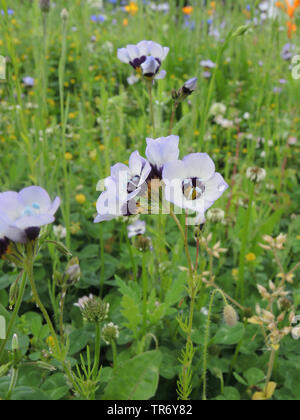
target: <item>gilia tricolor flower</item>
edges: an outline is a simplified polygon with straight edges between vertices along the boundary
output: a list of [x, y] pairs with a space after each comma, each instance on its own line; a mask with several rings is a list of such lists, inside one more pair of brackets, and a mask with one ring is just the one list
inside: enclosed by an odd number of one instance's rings
[[58, 196], [52, 203], [48, 194], [43, 188], [35, 186], [25, 188], [18, 193], [11, 191], [0, 193], [0, 214], [2, 218], [8, 225], [8, 229], [5, 235], [8, 239], [14, 242], [24, 243], [30, 240], [34, 240], [38, 237], [41, 227], [49, 224], [55, 221], [54, 215], [61, 204]]
[[165, 184], [165, 196], [166, 200], [174, 204], [178, 207], [203, 215], [214, 203], [218, 199], [219, 199], [229, 186], [220, 174], [215, 172], [215, 165], [211, 158], [205, 153], [195, 153], [184, 157], [182, 161], [179, 160], [167, 163], [164, 167], [162, 176]]
[[159, 44], [152, 41], [148, 41], [144, 40], [135, 45], [130, 44], [125, 48], [118, 49], [118, 57], [120, 61], [124, 63], [129, 64], [138, 72], [142, 74], [148, 78], [153, 78], [160, 79], [165, 77], [166, 73], [164, 70], [159, 73], [162, 63], [167, 56], [169, 52], [169, 47], [163, 47]]
[[131, 155], [129, 162], [129, 167], [121, 163], [114, 165], [111, 169], [111, 176], [106, 179], [105, 182], [106, 191], [101, 194], [96, 204], [98, 214], [94, 221], [96, 223], [112, 220], [113, 218], [131, 215], [136, 213], [136, 203], [135, 198], [141, 194], [144, 193], [147, 188], [146, 181], [151, 171], [151, 167], [148, 161], [140, 156], [138, 150]]

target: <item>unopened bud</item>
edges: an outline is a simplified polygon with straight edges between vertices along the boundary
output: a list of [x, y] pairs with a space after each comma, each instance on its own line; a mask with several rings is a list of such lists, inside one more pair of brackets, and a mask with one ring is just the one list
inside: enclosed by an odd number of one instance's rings
[[81, 311], [83, 318], [87, 321], [91, 323], [100, 323], [104, 321], [108, 317], [109, 309], [110, 305], [101, 299], [101, 298], [90, 295], [89, 297], [85, 296], [85, 297], [79, 299], [78, 303], [75, 304], [75, 306], [79, 307]]
[[17, 334], [14, 334], [12, 340], [12, 351], [18, 351], [20, 349], [19, 344], [19, 342]]
[[234, 308], [230, 305], [226, 305], [224, 308], [223, 317], [224, 315], [224, 320], [227, 325], [231, 327], [234, 327], [238, 322], [238, 317], [237, 313]]
[[138, 235], [140, 236], [137, 236], [134, 243], [137, 249], [142, 252], [146, 252], [152, 249], [152, 243], [151, 238], [143, 235]]
[[71, 259], [64, 273], [63, 278], [64, 282], [70, 285], [77, 283], [80, 279], [81, 272], [80, 269], [79, 261], [77, 257], [75, 257]]
[[250, 28], [250, 25], [243, 25], [241, 26], [234, 32], [232, 36], [233, 38], [235, 37], [242, 36], [247, 33]]
[[117, 339], [119, 336], [119, 330], [118, 326], [114, 324], [112, 322], [108, 324], [105, 324], [102, 330], [102, 335], [104, 340], [107, 344], [111, 344], [111, 342], [117, 340]]
[[186, 82], [185, 83], [182, 88], [183, 93], [188, 96], [192, 94], [196, 89], [197, 87], [198, 80], [197, 78], [194, 78], [190, 79]]
[[12, 309], [16, 303], [17, 300], [19, 295], [19, 287], [17, 281], [16, 281], [11, 285], [9, 293], [9, 301], [10, 309]]
[[66, 21], [69, 17], [69, 13], [67, 9], [65, 8], [64, 8], [61, 13], [61, 16], [62, 20]]
[[292, 336], [295, 340], [299, 340], [300, 338], [300, 327], [296, 327], [292, 329]]
[[40, 0], [40, 8], [42, 12], [47, 13], [49, 12], [50, 8], [50, 0]]

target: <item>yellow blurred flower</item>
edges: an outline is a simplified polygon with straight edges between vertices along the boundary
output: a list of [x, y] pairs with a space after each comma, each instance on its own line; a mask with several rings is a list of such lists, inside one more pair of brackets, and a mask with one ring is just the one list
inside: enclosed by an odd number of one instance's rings
[[78, 204], [84, 204], [86, 202], [86, 198], [84, 194], [80, 193], [81, 194], [77, 194], [75, 197], [76, 200]]
[[65, 158], [68, 162], [69, 161], [73, 159], [73, 155], [69, 152], [66, 152], [65, 154]]
[[132, 1], [127, 5], [126, 4], [125, 9], [130, 15], [134, 16], [136, 15], [138, 11], [138, 7], [136, 3], [137, 2]]
[[250, 253], [246, 255], [246, 259], [248, 262], [252, 262], [256, 260], [257, 257], [256, 256], [254, 253]]
[[193, 7], [191, 6], [187, 6], [183, 8], [182, 11], [185, 15], [189, 15], [192, 14], [193, 10]]

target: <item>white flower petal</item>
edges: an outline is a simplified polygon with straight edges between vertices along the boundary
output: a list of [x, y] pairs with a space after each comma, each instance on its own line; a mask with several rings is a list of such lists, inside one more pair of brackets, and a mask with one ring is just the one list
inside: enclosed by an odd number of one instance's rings
[[161, 80], [165, 78], [167, 74], [168, 73], [164, 70], [162, 70], [161, 72], [160, 70], [160, 74], [159, 72], [155, 77], [156, 80]]
[[25, 207], [28, 206], [32, 206], [32, 204], [36, 204], [40, 207], [38, 209], [40, 214], [47, 213], [51, 206], [51, 201], [49, 195], [46, 190], [40, 187], [34, 186], [29, 187], [25, 188], [19, 192], [19, 196]]
[[9, 191], [7, 192], [0, 193], [0, 212], [8, 218], [13, 221], [21, 216], [24, 208], [24, 205], [20, 199], [19, 195], [17, 192]]
[[194, 153], [187, 156], [183, 158], [187, 171], [187, 177], [194, 178], [198, 178], [203, 181], [209, 180], [213, 176], [215, 172], [215, 165], [211, 158], [205, 153]]
[[164, 51], [163, 47], [159, 44], [154, 42], [152, 42], [149, 49], [149, 52], [153, 57], [157, 58], [162, 61], [164, 57], [165, 52]]
[[139, 58], [140, 56], [139, 50], [136, 45], [130, 45], [132, 44], [128, 45], [127, 46], [127, 51], [131, 62], [132, 61], [136, 58]]
[[204, 196], [205, 200], [212, 202], [216, 201], [217, 199], [221, 197], [224, 192], [229, 188], [228, 184], [225, 181], [221, 174], [217, 173], [215, 173], [215, 174], [212, 178], [205, 182], [205, 191]]
[[24, 216], [16, 220], [15, 219], [14, 226], [16, 227], [24, 230], [28, 228], [35, 227], [39, 227], [47, 225], [53, 223], [55, 219], [54, 218], [53, 216], [45, 214], [41, 215], [33, 216]]
[[169, 162], [164, 165], [162, 176], [163, 180], [166, 180], [171, 181], [175, 179], [176, 180], [180, 180], [182, 184], [182, 182], [186, 177], [186, 171], [185, 166], [183, 162], [179, 160], [171, 162]]
[[145, 56], [149, 55], [149, 41], [144, 40], [142, 41], [137, 44], [137, 48], [139, 49], [140, 56]]
[[49, 214], [53, 216], [57, 211], [60, 206], [61, 202], [60, 198], [58, 197], [56, 197], [48, 211], [48, 215]]
[[120, 48], [122, 49], [118, 49], [118, 51], [117, 55], [119, 60], [124, 63], [129, 64], [129, 63], [131, 60], [130, 61], [130, 57], [126, 48]]

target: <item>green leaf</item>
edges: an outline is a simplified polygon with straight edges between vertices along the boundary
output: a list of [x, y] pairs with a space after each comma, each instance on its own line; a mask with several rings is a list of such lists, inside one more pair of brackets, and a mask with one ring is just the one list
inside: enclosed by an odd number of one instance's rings
[[248, 384], [240, 375], [235, 372], [233, 374], [236, 380], [240, 383], [245, 386], [248, 386]]
[[7, 275], [3, 275], [0, 279], [0, 290], [3, 289], [7, 288], [13, 281], [14, 279], [14, 277], [10, 275], [5, 274]]
[[122, 364], [114, 375], [106, 388], [102, 400], [147, 400], [154, 396], [158, 385], [159, 375], [159, 368], [161, 363], [162, 357], [161, 353], [158, 351], [150, 351], [137, 356], [130, 360]]
[[40, 401], [49, 400], [48, 395], [37, 388], [22, 386], [19, 387], [16, 387], [12, 395], [12, 400], [19, 401]]
[[239, 343], [243, 337], [245, 332], [244, 325], [240, 323], [237, 324], [237, 325], [233, 327], [225, 326], [225, 325], [220, 329], [219, 330], [216, 335], [213, 339], [214, 344], [233, 345]]
[[69, 337], [70, 343], [69, 355], [73, 355], [79, 352], [84, 348], [85, 348], [91, 338], [91, 337], [90, 333], [83, 328], [82, 328], [72, 332]]
[[257, 368], [254, 368], [256, 367], [248, 369], [245, 373], [244, 371], [244, 376], [246, 379], [249, 385], [252, 386], [256, 385], [264, 381], [265, 375], [265, 373], [261, 370]]
[[184, 272], [184, 275], [182, 275], [178, 276], [169, 289], [166, 294], [165, 303], [169, 306], [171, 306], [179, 302], [180, 300], [184, 295], [185, 288], [186, 284], [186, 275]]
[[141, 316], [140, 312], [139, 307], [130, 296], [123, 296], [121, 303], [123, 310], [121, 311], [122, 315], [129, 321], [124, 325], [127, 326], [134, 334], [137, 330], [137, 326], [138, 327], [141, 321]]
[[226, 387], [225, 386], [223, 395], [220, 396], [215, 399], [218, 400], [235, 401], [239, 401], [242, 399], [238, 390], [232, 387]]
[[59, 400], [61, 399], [68, 394], [69, 390], [68, 385], [67, 387], [64, 375], [64, 374], [60, 373], [56, 373], [48, 378], [44, 383], [41, 388], [48, 396], [51, 400]]

